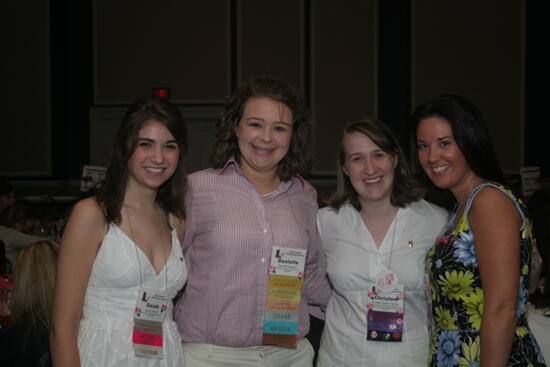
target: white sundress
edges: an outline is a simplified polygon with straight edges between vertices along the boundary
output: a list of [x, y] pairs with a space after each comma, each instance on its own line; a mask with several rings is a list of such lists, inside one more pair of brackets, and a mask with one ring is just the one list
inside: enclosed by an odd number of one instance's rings
[[103, 239], [93, 266], [86, 293], [78, 339], [78, 345], [82, 367], [144, 366], [149, 367], [184, 366], [180, 336], [173, 315], [172, 301], [168, 303], [168, 309], [163, 322], [163, 359], [135, 357], [132, 341], [133, 315], [140, 286], [140, 266], [142, 287], [166, 291], [169, 299], [173, 299], [186, 282], [187, 276], [187, 268], [176, 231], [172, 230], [172, 248], [166, 264], [158, 275], [147, 257], [118, 226], [111, 224]]

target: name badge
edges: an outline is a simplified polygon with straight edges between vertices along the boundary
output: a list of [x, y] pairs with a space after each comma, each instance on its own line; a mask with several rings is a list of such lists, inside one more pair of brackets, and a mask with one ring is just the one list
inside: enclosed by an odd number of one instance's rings
[[304, 278], [304, 269], [307, 250], [305, 249], [273, 247], [269, 271], [270, 274], [277, 275], [293, 276], [300, 278]]
[[168, 306], [166, 293], [153, 290], [140, 288], [134, 312], [134, 322], [132, 339], [135, 355], [139, 357], [159, 358], [163, 359], [163, 320]]
[[293, 248], [273, 247], [269, 271], [269, 278], [267, 299], [263, 325], [262, 344], [283, 346], [296, 348], [297, 344], [299, 312], [304, 276], [305, 262], [307, 250]]
[[400, 284], [395, 273], [391, 271], [386, 271], [377, 276], [375, 284], [369, 284], [368, 299], [366, 307], [367, 311], [367, 340], [387, 342], [398, 342], [402, 341], [404, 321], [404, 286]]

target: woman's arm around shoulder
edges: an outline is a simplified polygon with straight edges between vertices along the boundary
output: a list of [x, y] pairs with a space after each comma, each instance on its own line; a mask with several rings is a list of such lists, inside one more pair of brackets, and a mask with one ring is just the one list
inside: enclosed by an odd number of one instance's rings
[[77, 344], [77, 338], [81, 314], [88, 282], [95, 258], [103, 237], [107, 231], [107, 227], [101, 207], [94, 198], [88, 198], [77, 203], [74, 207], [61, 240], [59, 254], [50, 339], [52, 358], [54, 367], [71, 366], [80, 366], [80, 362]]
[[477, 260], [484, 294], [484, 301], [480, 335], [481, 339], [481, 366], [506, 366], [511, 350], [516, 323], [516, 313], [520, 276], [520, 228], [522, 219], [517, 210], [514, 202], [505, 194], [497, 189], [489, 187], [481, 190], [475, 198], [469, 213], [468, 219], [474, 235]]

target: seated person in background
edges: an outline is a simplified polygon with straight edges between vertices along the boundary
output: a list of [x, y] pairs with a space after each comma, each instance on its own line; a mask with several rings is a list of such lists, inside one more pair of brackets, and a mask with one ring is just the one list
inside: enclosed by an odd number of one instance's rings
[[58, 247], [56, 243], [47, 240], [43, 240], [34, 243], [23, 249], [17, 258], [14, 270], [14, 284], [11, 303], [12, 323], [7, 327], [0, 330], [0, 358], [3, 366], [50, 366], [48, 335], [49, 331], [55, 279]]
[[40, 237], [27, 234], [22, 232], [17, 229], [12, 227], [11, 223], [13, 223], [11, 212], [15, 204], [15, 197], [12, 185], [5, 181], [0, 181], [0, 240], [4, 242], [6, 250], [6, 256], [10, 261], [13, 264], [20, 249], [40, 240]]
[[[532, 220], [533, 234], [534, 241], [536, 245], [536, 252], [537, 260], [533, 259], [537, 268], [533, 268], [533, 273], [531, 279], [531, 289], [532, 293], [531, 302], [537, 304], [536, 298], [540, 295], [540, 291], [543, 289], [544, 281], [547, 277], [550, 270], [550, 193], [545, 191], [537, 191], [528, 199], [528, 211]], [[548, 305], [550, 306], [550, 301]]]
[[16, 201], [10, 210], [8, 217], [8, 222], [7, 226], [15, 229], [21, 232], [28, 234], [37, 234], [40, 223], [40, 220], [34, 218], [28, 214], [28, 210], [27, 206], [23, 203]]
[[532, 220], [533, 234], [538, 251], [542, 260], [542, 265], [534, 278], [530, 279], [535, 284], [531, 289], [535, 291], [531, 294], [531, 302], [528, 306], [528, 324], [540, 345], [543, 354], [546, 360], [550, 360], [550, 282], [546, 281], [550, 272], [550, 193], [543, 191], [537, 191], [529, 198], [528, 209]]
[[15, 195], [13, 187], [11, 184], [5, 181], [0, 181], [0, 225], [8, 225], [8, 217], [10, 209], [14, 205], [15, 201]]

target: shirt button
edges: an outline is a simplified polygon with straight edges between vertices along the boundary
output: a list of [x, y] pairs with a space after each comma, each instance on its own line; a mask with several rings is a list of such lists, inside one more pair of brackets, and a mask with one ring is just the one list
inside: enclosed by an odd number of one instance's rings
[[267, 233], [268, 231], [265, 227], [263, 230], [263, 233]]
[[265, 262], [265, 258], [261, 258], [261, 262], [264, 263]]

